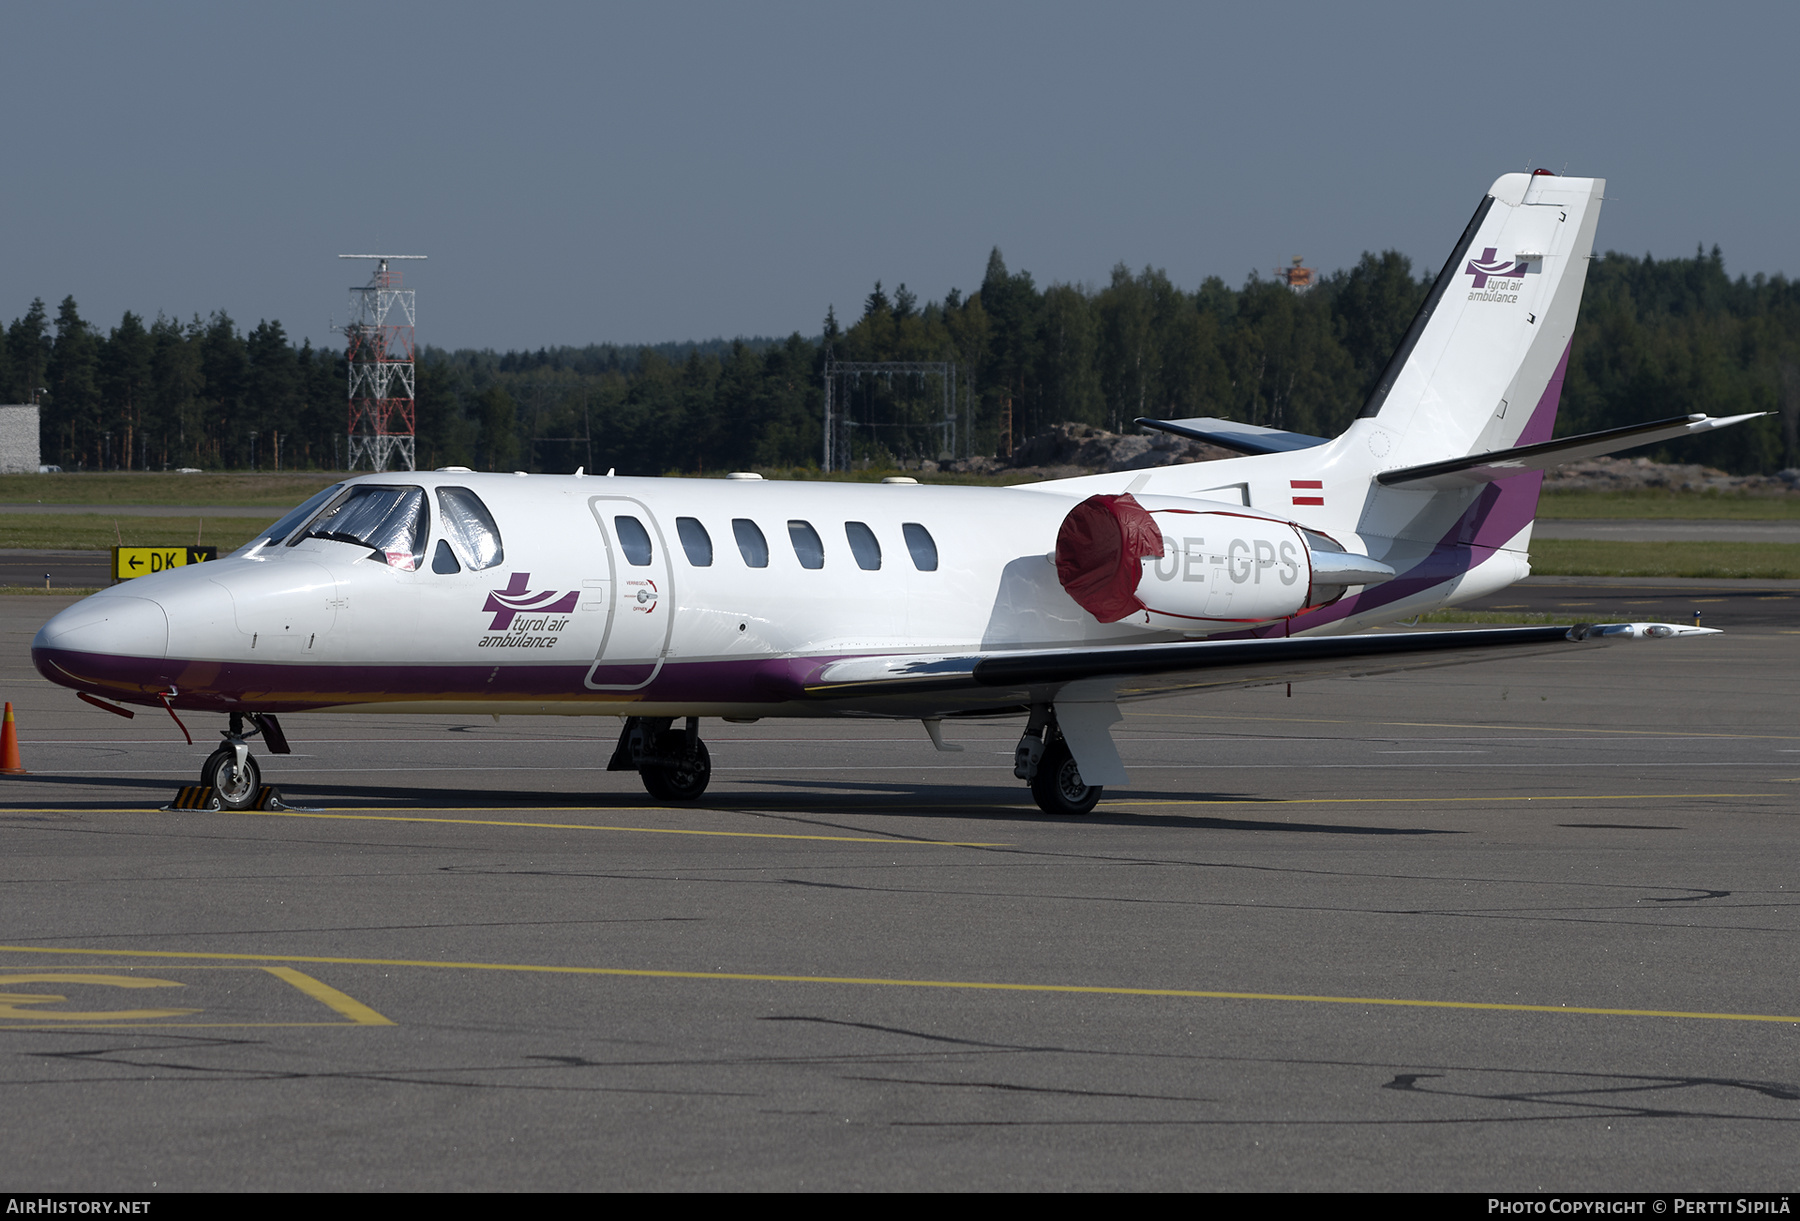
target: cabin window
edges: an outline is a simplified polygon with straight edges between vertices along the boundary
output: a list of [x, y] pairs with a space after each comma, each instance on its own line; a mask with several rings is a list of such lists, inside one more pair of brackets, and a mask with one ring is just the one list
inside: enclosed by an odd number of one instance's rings
[[789, 520], [788, 527], [791, 542], [797, 558], [804, 569], [821, 569], [824, 565], [824, 551], [821, 538], [811, 524], [802, 520]]
[[859, 568], [870, 571], [879, 570], [881, 566], [881, 550], [879, 542], [870, 527], [865, 523], [853, 521], [846, 523], [845, 530], [848, 543]]
[[272, 546], [280, 543], [316, 511], [343, 490], [344, 484], [336, 484], [316, 494], [285, 515], [244, 550], [266, 545]]
[[703, 524], [693, 517], [678, 517], [676, 522], [678, 535], [690, 564], [696, 567], [710, 567], [714, 558], [711, 539]]
[[615, 517], [615, 527], [623, 553], [629, 564], [640, 567], [650, 565], [654, 556], [650, 537], [644, 525], [634, 516], [620, 515]]
[[423, 560], [429, 536], [429, 515], [424, 490], [418, 487], [351, 484], [289, 546], [305, 538], [318, 538], [367, 547], [377, 557], [392, 567], [409, 571], [416, 570]]
[[935, 542], [928, 530], [920, 523], [903, 523], [903, 535], [913, 562], [916, 568], [921, 571], [936, 571], [938, 567], [938, 554]]
[[438, 503], [446, 533], [459, 545], [471, 568], [478, 571], [494, 567], [503, 562], [504, 554], [500, 533], [492, 516], [480, 498], [469, 489], [460, 487], [444, 487], [437, 490]]
[[765, 536], [758, 526], [750, 519], [733, 519], [733, 532], [741, 554], [747, 566], [754, 568], [766, 568], [769, 563], [769, 551]]

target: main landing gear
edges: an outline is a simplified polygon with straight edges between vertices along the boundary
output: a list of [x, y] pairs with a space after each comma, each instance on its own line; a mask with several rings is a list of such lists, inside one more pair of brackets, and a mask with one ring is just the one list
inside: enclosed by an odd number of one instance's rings
[[706, 790], [711, 774], [710, 755], [699, 734], [699, 717], [686, 717], [684, 730], [672, 729], [673, 718], [632, 717], [626, 719], [619, 741], [607, 767], [608, 771], [637, 770], [647, 792], [656, 800], [668, 802], [696, 801]]
[[1082, 781], [1077, 764], [1056, 723], [1054, 708], [1048, 704], [1032, 705], [1028, 722], [1015, 751], [1015, 776], [1028, 782], [1034, 801], [1045, 812], [1054, 815], [1085, 815], [1093, 810], [1103, 794], [1102, 786], [1087, 785]]
[[[607, 771], [637, 771], [649, 796], [664, 802], [691, 802], [701, 798], [711, 777], [710, 755], [699, 734], [699, 717], [686, 717], [684, 728], [674, 728], [675, 717], [631, 717], [626, 719]], [[1048, 704], [1033, 705], [1029, 721], [1015, 751], [1015, 775], [1028, 782], [1035, 803], [1049, 815], [1076, 816], [1091, 813], [1103, 795], [1103, 787], [1084, 783], [1077, 764], [1057, 724], [1054, 708]]]
[[260, 767], [250, 754], [248, 739], [261, 734], [272, 754], [289, 754], [291, 749], [274, 714], [249, 714], [248, 719], [255, 728], [245, 731], [246, 714], [234, 712], [229, 714], [228, 729], [221, 732], [225, 742], [205, 760], [201, 773], [201, 784], [215, 788], [222, 809], [246, 810], [255, 804], [261, 788]]

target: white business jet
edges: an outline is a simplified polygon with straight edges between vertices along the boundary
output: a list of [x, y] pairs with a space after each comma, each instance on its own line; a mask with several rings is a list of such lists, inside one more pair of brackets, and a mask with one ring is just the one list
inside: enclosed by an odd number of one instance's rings
[[1492, 592], [1524, 577], [1542, 470], [1559, 463], [1736, 423], [1699, 415], [1551, 441], [1604, 183], [1539, 173], [1501, 176], [1481, 202], [1358, 419], [1334, 440], [1214, 419], [1142, 420], [1146, 426], [1232, 448], [1245, 457], [1006, 488], [770, 482], [748, 474], [720, 480], [485, 474], [462, 470], [358, 476], [318, 494], [226, 559], [137, 579], [94, 595], [50, 619], [32, 644], [38, 671], [96, 705], [129, 714], [113, 702], [226, 715], [229, 724], [201, 776], [228, 808], [259, 800], [260, 773], [249, 740], [286, 754], [279, 714], [300, 711], [597, 715], [624, 718], [610, 767], [635, 771], [658, 800], [696, 799], [712, 772], [699, 720], [853, 716], [917, 719], [941, 751], [945, 718], [1025, 716], [1014, 769], [1046, 812], [1080, 815], [1126, 776], [1110, 734], [1122, 700], [1421, 667], [1710, 631], [1665, 623], [1355, 634]]

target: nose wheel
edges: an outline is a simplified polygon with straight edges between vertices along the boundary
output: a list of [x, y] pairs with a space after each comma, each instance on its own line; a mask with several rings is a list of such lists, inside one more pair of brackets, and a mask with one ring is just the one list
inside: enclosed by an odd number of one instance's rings
[[[222, 746], [208, 757], [202, 768], [201, 783], [216, 789], [221, 808], [237, 810], [247, 809], [254, 805], [261, 783], [259, 766], [244, 747]], [[242, 761], [237, 756], [240, 749], [244, 751]]]
[[201, 773], [201, 784], [215, 789], [221, 808], [236, 810], [254, 808], [261, 791], [260, 767], [250, 753], [248, 739], [260, 735], [274, 754], [289, 754], [291, 749], [275, 716], [271, 714], [250, 714], [248, 718], [252, 726], [247, 732], [245, 713], [230, 713], [227, 730], [222, 733], [225, 742], [204, 761]]

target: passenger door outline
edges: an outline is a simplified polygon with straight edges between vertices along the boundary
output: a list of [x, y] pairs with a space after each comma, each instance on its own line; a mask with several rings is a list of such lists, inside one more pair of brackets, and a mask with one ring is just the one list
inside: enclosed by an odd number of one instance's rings
[[[649, 685], [661, 671], [671, 639], [675, 607], [672, 558], [657, 516], [639, 499], [615, 495], [589, 496], [588, 505], [596, 524], [607, 559], [608, 602], [604, 629], [595, 658], [584, 681], [587, 689], [599, 691], [633, 691]], [[650, 565], [640, 570], [625, 565], [624, 570], [645, 572], [645, 581], [656, 588], [654, 609], [644, 613], [642, 621], [650, 630], [639, 630], [633, 620], [634, 607], [624, 602], [622, 566], [607, 515], [628, 511], [645, 523], [653, 538], [655, 551]], [[628, 650], [636, 655], [608, 657], [609, 651]], [[650, 615], [660, 615], [662, 623], [651, 626]]]

